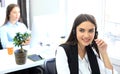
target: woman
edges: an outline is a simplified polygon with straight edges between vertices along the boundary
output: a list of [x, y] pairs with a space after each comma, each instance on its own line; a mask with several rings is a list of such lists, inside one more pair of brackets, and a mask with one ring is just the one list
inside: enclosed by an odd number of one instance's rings
[[67, 41], [63, 44], [60, 45], [57, 50], [56, 57], [56, 63], [57, 73], [60, 74], [114, 74], [112, 73], [117, 74], [117, 73], [114, 69], [109, 59], [107, 52], [107, 44], [101, 39], [97, 39], [97, 26], [96, 21], [94, 17], [94, 16], [87, 14], [80, 14], [75, 20], [69, 37]]
[[[19, 23], [20, 17], [20, 9], [18, 5], [16, 4], [12, 4], [8, 5], [8, 6], [6, 10], [6, 16], [5, 21], [3, 25], [0, 29], [0, 35], [2, 46], [3, 48], [7, 48], [7, 44], [8, 45], [13, 43], [13, 39], [17, 32], [22, 32], [20, 33], [28, 32], [29, 32], [29, 31], [25, 25], [26, 24], [24, 24], [20, 22]], [[24, 44], [24, 45], [28, 45], [30, 43], [30, 39], [28, 39]]]

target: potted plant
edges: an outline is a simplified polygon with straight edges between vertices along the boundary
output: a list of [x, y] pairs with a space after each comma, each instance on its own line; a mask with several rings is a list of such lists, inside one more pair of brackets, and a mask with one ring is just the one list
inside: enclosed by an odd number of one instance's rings
[[15, 52], [15, 56], [16, 64], [21, 65], [26, 63], [27, 50], [24, 49], [23, 46], [26, 41], [26, 40], [32, 35], [26, 32], [23, 34], [19, 32], [17, 33], [16, 34], [16, 35], [13, 40], [13, 44], [18, 47], [21, 47], [17, 49], [19, 50], [15, 50], [14, 54]]

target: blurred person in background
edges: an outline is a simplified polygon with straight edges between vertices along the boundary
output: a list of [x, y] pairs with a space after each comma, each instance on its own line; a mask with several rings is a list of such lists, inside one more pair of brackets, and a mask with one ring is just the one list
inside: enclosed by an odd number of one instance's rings
[[[3, 48], [6, 48], [7, 45], [12, 44], [13, 44], [13, 39], [17, 32], [23, 33], [28, 32], [30, 33], [30, 30], [26, 27], [24, 23], [20, 22], [20, 9], [18, 5], [16, 4], [11, 4], [7, 6], [6, 12], [6, 16], [4, 24], [0, 27], [0, 35], [1, 43]], [[30, 38], [23, 44], [25, 45], [29, 45], [30, 43]]]

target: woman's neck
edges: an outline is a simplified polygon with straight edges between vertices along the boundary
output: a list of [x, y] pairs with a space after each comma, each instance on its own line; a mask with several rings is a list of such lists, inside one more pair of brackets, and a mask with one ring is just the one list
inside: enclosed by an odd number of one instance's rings
[[13, 25], [17, 22], [16, 21], [10, 20], [10, 24], [11, 22]]
[[79, 44], [78, 45], [78, 53], [82, 60], [84, 57], [86, 52], [85, 47]]

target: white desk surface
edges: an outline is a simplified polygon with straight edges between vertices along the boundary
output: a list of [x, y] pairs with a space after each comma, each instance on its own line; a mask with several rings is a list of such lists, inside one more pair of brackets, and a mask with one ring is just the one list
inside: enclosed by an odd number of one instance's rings
[[[44, 60], [42, 60], [34, 62], [28, 59], [27, 59], [25, 64], [23, 65], [17, 65], [15, 61], [15, 57], [13, 53], [13, 55], [8, 55], [7, 50], [8, 49], [2, 49], [4, 50], [0, 50], [0, 74], [2, 74], [16, 71], [28, 68], [36, 66], [41, 65], [44, 63]], [[40, 47], [42, 48], [35, 49], [37, 48], [33, 49], [29, 49], [28, 51], [28, 55], [33, 54], [40, 54], [44, 59], [45, 57], [45, 59], [54, 57], [54, 55], [53, 52], [54, 54], [54, 52], [49, 49], [47, 49]], [[52, 54], [53, 55], [50, 56], [50, 54]], [[46, 52], [47, 51], [49, 52]]]

